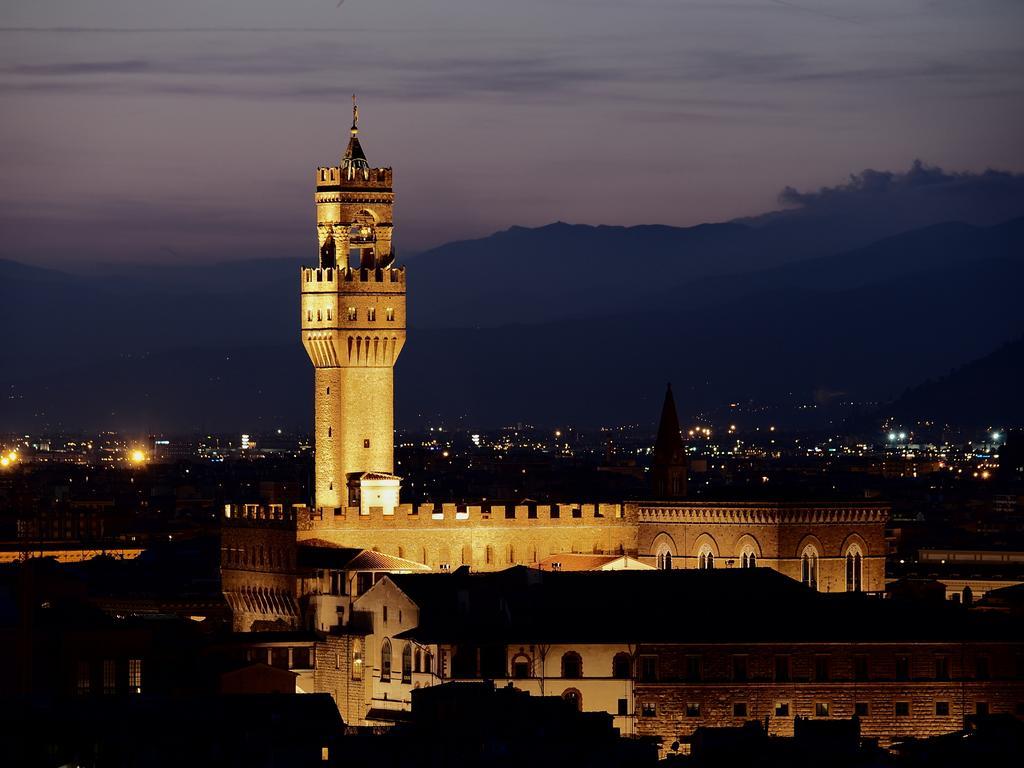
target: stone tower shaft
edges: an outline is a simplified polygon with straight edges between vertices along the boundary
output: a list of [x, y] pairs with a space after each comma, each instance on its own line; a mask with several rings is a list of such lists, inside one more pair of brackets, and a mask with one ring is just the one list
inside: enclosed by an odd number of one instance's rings
[[393, 189], [391, 168], [370, 168], [360, 144], [355, 119], [348, 147], [338, 166], [317, 168], [315, 180], [316, 190], [318, 265], [300, 269], [302, 342], [314, 366], [315, 507], [322, 513], [360, 504], [360, 480], [365, 474], [390, 475], [394, 468], [393, 368], [406, 339], [405, 267], [396, 267], [392, 238]]

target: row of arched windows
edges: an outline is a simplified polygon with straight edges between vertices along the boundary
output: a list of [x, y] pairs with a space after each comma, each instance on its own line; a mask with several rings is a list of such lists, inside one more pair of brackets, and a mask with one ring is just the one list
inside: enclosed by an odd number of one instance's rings
[[[402, 648], [401, 665], [401, 683], [411, 683], [413, 672], [431, 672], [433, 659], [431, 653], [424, 651], [417, 646], [414, 651], [413, 643], [407, 641]], [[392, 674], [392, 644], [390, 638], [385, 638], [381, 643], [380, 666], [380, 682], [390, 682]]]
[[[560, 674], [563, 679], [580, 679], [584, 677], [583, 661], [581, 655], [574, 651], [566, 651], [560, 659]], [[621, 651], [613, 657], [610, 673], [612, 678], [623, 679], [628, 679], [632, 678], [633, 663], [631, 655]], [[511, 677], [518, 679], [525, 679], [535, 676], [531, 657], [521, 653], [513, 657], [511, 664]]]

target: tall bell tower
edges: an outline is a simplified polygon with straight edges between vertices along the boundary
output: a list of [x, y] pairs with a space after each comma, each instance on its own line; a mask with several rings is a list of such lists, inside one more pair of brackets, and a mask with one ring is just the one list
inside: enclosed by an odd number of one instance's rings
[[371, 168], [359, 142], [358, 109], [353, 96], [353, 118], [348, 145], [339, 165], [317, 168], [315, 200], [317, 215], [318, 265], [301, 269], [301, 337], [314, 368], [315, 442], [315, 509], [324, 516], [352, 507], [389, 506], [398, 503], [399, 478], [393, 476], [394, 394], [393, 368], [406, 339], [406, 268], [394, 266], [392, 168]]

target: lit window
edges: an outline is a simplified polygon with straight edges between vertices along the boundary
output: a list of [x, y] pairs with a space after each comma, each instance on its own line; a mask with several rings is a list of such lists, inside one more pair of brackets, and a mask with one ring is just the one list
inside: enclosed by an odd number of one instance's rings
[[386, 320], [390, 322], [390, 321], [394, 321], [394, 307], [387, 307], [385, 311]]
[[375, 321], [376, 317], [376, 309], [372, 307], [367, 310], [367, 317], [368, 321]]
[[830, 707], [829, 702], [816, 702], [814, 706], [815, 710], [815, 717], [829, 717]]
[[357, 318], [357, 311], [355, 307], [347, 307], [347, 316], [349, 321], [355, 321]]
[[686, 717], [694, 717], [692, 718], [700, 717], [701, 713], [701, 707], [699, 702], [686, 702], [685, 707], [685, 713]]
[[656, 703], [652, 701], [646, 701], [641, 704], [641, 717], [650, 718], [656, 717], [657, 713], [656, 708]]
[[789, 717], [790, 713], [790, 702], [776, 702], [774, 708], [776, 717]]
[[363, 664], [362, 645], [360, 639], [354, 638], [352, 646], [352, 680], [362, 680]]
[[128, 678], [129, 691], [133, 693], [141, 693], [142, 685], [142, 659], [129, 659]]

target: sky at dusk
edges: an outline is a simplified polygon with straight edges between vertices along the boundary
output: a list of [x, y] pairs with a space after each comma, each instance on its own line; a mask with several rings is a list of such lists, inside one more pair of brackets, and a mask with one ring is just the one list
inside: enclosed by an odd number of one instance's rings
[[0, 258], [73, 269], [97, 261], [167, 262], [313, 255], [313, 168], [336, 162], [346, 142], [352, 91], [359, 93], [363, 144], [371, 162], [396, 168], [396, 238], [406, 253], [508, 227], [552, 222], [690, 225], [773, 210], [783, 186], [807, 190], [838, 183], [864, 168], [905, 170], [916, 157], [953, 171], [1024, 170], [1024, 8], [1019, 0], [839, 0], [689, 2], [685, 0], [425, 0], [174, 0], [13, 0], [0, 10]]

